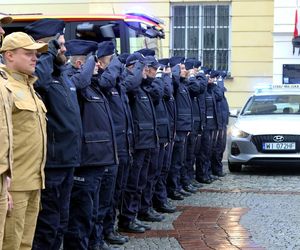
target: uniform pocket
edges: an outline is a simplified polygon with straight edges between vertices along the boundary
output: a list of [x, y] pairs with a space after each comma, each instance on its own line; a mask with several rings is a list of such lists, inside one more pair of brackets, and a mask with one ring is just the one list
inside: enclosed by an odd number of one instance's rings
[[144, 145], [149, 145], [153, 144], [154, 132], [154, 125], [150, 123], [141, 123], [139, 124], [138, 125], [138, 141]]
[[153, 130], [154, 128], [153, 124], [151, 123], [140, 123], [139, 125], [138, 123], [139, 130]]
[[14, 125], [14, 129], [22, 131], [31, 131], [35, 129], [37, 117], [38, 116], [37, 112], [37, 108], [35, 104], [36, 103], [21, 101], [16, 100], [14, 104], [17, 110], [14, 110], [14, 119], [13, 117]]
[[110, 137], [109, 133], [105, 132], [96, 132], [92, 133], [86, 133], [84, 136], [85, 143], [99, 143], [106, 142], [110, 141]]
[[29, 111], [36, 112], [37, 110], [37, 108], [35, 104], [30, 102], [20, 101], [16, 100], [18, 101], [15, 101], [15, 106], [18, 108], [16, 109]]

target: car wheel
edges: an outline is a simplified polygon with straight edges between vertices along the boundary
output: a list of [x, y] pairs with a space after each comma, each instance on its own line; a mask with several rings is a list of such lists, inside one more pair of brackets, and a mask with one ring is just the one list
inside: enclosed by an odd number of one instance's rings
[[228, 160], [228, 168], [230, 172], [241, 172], [242, 168], [242, 164], [234, 163], [230, 163]]

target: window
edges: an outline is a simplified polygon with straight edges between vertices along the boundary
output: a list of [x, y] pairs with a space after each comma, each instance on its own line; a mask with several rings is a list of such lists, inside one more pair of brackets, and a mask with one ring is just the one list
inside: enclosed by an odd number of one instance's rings
[[174, 5], [172, 8], [172, 36], [173, 38], [171, 48], [171, 54], [175, 56], [193, 57], [202, 61], [203, 66], [216, 69], [229, 71], [229, 60], [230, 56], [229, 41], [230, 20], [229, 11], [229, 5]]

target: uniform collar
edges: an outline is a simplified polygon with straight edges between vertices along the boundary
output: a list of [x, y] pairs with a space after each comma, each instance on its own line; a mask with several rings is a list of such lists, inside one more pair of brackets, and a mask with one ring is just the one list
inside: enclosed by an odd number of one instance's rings
[[18, 72], [7, 68], [6, 65], [1, 65], [0, 68], [1, 69], [8, 73], [9, 75], [17, 81], [27, 85], [33, 85], [38, 78], [36, 76], [24, 74], [25, 73]]

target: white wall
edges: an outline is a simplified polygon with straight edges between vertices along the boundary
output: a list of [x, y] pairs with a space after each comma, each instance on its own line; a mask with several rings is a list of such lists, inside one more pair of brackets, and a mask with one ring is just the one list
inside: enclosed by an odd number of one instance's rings
[[282, 84], [282, 64], [300, 64], [300, 55], [298, 55], [298, 48], [293, 56], [293, 50], [292, 41], [294, 29], [295, 15], [295, 11], [298, 7], [298, 22], [300, 22], [300, 0], [274, 0], [274, 24], [273, 41], [274, 45], [273, 50], [273, 84]]

